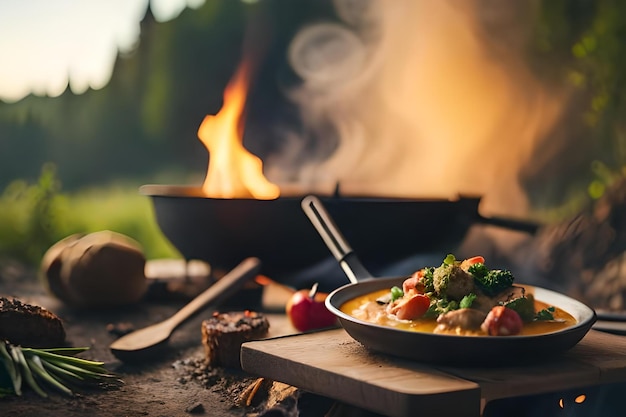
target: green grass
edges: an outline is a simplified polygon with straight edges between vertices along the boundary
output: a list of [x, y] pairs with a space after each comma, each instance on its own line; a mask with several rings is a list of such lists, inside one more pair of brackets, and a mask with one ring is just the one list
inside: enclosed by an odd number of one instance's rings
[[72, 212], [69, 217], [72, 229], [86, 233], [102, 230], [110, 230], [124, 234], [135, 239], [141, 244], [148, 259], [181, 256], [163, 235], [157, 224], [149, 197], [139, 194], [137, 188], [132, 186], [113, 186], [105, 189], [91, 189], [78, 193], [68, 199], [69, 205], [67, 212]]
[[85, 234], [103, 230], [111, 230], [128, 236], [139, 242], [147, 259], [168, 258], [181, 258], [180, 254], [163, 235], [156, 222], [149, 197], [140, 195], [136, 186], [130, 185], [112, 185], [104, 187], [90, 188], [70, 194], [60, 192], [60, 185], [55, 178], [54, 167], [48, 166], [43, 169], [41, 177], [36, 185], [17, 180], [10, 184], [0, 196], [0, 259], [13, 259], [29, 265], [37, 266], [47, 249], [61, 239], [75, 233]]

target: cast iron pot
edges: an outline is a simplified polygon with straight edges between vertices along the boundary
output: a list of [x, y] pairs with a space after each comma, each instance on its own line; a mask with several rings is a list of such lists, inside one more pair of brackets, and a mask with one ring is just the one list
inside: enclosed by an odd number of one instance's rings
[[[151, 198], [158, 225], [164, 234], [186, 259], [198, 259], [206, 261], [216, 269], [231, 270], [243, 258], [258, 257], [263, 261], [263, 273], [279, 280], [281, 275], [301, 270], [329, 258], [328, 250], [316, 234], [300, 207], [303, 196], [282, 196], [274, 200], [234, 199], [206, 198], [199, 187], [181, 186], [143, 185], [139, 192]], [[460, 197], [456, 200], [326, 196], [320, 198], [353, 243], [356, 251], [374, 265], [382, 265], [424, 251], [450, 250], [460, 243], [473, 223], [491, 224], [532, 233], [537, 229], [537, 224], [481, 216], [478, 211], [480, 197]]]
[[324, 207], [321, 201], [312, 195], [302, 200], [303, 209], [335, 258], [341, 265], [351, 283], [343, 286], [330, 293], [326, 300], [326, 307], [337, 316], [342, 326], [350, 336], [372, 350], [418, 361], [439, 364], [468, 366], [519, 365], [521, 361], [530, 360], [535, 361], [548, 359], [576, 345], [586, 334], [596, 320], [596, 313], [585, 304], [559, 293], [541, 288], [525, 285], [526, 290], [533, 293], [536, 299], [560, 308], [569, 313], [577, 320], [577, 324], [556, 332], [529, 336], [462, 336], [409, 331], [362, 321], [341, 311], [341, 306], [346, 302], [360, 296], [376, 291], [401, 285], [410, 276], [381, 278], [374, 278], [363, 265]]

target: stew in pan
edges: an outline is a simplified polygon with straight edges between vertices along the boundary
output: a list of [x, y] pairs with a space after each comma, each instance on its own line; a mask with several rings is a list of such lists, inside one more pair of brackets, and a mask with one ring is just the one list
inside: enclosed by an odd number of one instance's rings
[[484, 257], [478, 256], [460, 261], [449, 254], [438, 267], [428, 267], [417, 271], [402, 283], [402, 288], [396, 286], [362, 295], [348, 301], [341, 306], [341, 311], [363, 321], [410, 331], [473, 336], [487, 335], [492, 336], [534, 335], [558, 331], [577, 324], [576, 319], [564, 310], [544, 303], [535, 299], [531, 289], [515, 284], [511, 271], [486, 268]]

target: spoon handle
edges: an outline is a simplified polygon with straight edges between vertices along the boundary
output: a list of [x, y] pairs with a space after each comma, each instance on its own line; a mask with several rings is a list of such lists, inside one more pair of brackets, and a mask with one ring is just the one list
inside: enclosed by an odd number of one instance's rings
[[169, 319], [170, 325], [174, 328], [193, 316], [209, 304], [220, 302], [226, 299], [235, 293], [245, 282], [258, 275], [261, 265], [259, 258], [250, 257], [243, 260], [241, 263], [178, 311]]

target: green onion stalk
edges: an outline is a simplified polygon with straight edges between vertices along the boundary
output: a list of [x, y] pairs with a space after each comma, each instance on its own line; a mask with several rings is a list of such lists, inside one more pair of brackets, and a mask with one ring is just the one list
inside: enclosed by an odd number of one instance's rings
[[42, 397], [48, 397], [48, 392], [52, 389], [69, 396], [74, 395], [76, 389], [98, 387], [105, 388], [118, 386], [124, 382], [116, 375], [105, 368], [103, 362], [88, 360], [72, 356], [90, 349], [86, 347], [54, 348], [40, 349], [20, 347], [5, 341], [0, 341], [0, 398], [9, 395], [22, 395], [23, 387], [28, 387]]

